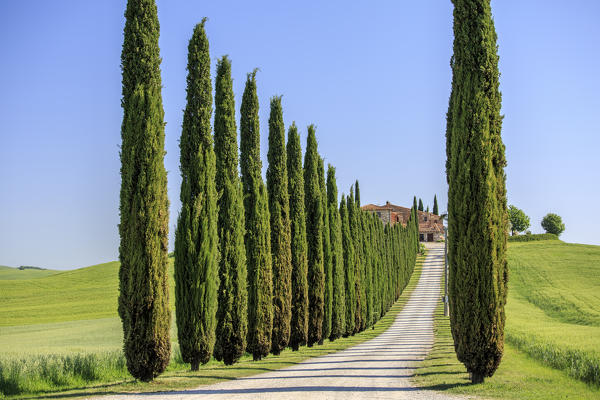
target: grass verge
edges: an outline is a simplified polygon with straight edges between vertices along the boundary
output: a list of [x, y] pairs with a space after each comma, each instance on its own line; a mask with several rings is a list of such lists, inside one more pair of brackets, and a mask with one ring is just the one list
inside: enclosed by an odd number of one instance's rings
[[[245, 356], [233, 366], [226, 366], [219, 362], [212, 360], [195, 372], [189, 371], [189, 365], [182, 362], [179, 352], [175, 349], [173, 358], [165, 373], [150, 383], [139, 382], [131, 378], [124, 367], [124, 359], [121, 352], [110, 352], [77, 356], [63, 355], [27, 356], [21, 359], [0, 357], [0, 394], [4, 393], [9, 399], [28, 398], [84, 397], [96, 394], [117, 394], [131, 392], [152, 392], [185, 389], [275, 370], [293, 365], [306, 359], [336, 352], [369, 340], [379, 335], [389, 328], [410, 297], [419, 280], [425, 255], [420, 255], [410, 280], [400, 297], [385, 315], [373, 327], [353, 336], [340, 339], [310, 348], [302, 347], [296, 353], [287, 348], [278, 356], [271, 355], [260, 361], [253, 361], [250, 355]], [[73, 357], [82, 358], [78, 362], [85, 364], [86, 368], [71, 367]], [[69, 374], [63, 372], [71, 370]]]
[[[600, 388], [584, 383], [569, 376], [567, 372], [554, 369], [537, 361], [516, 346], [507, 338], [503, 360], [493, 377], [487, 378], [483, 384], [475, 385], [471, 384], [464, 365], [457, 360], [451, 335], [449, 318], [443, 315], [443, 303], [441, 297], [434, 316], [434, 332], [435, 338], [432, 351], [416, 372], [415, 383], [422, 388], [453, 394], [490, 398], [535, 400], [550, 399], [600, 399]], [[440, 289], [443, 291], [443, 281]]]

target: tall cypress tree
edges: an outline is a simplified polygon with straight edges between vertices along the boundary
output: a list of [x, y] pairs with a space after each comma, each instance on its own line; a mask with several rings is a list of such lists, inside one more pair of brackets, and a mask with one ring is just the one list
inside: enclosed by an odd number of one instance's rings
[[292, 274], [290, 218], [286, 151], [285, 144], [285, 131], [281, 101], [281, 97], [273, 97], [270, 104], [268, 160], [269, 164], [267, 171], [267, 186], [269, 198], [269, 206], [271, 222], [271, 243], [273, 274], [273, 292], [274, 312], [272, 342], [272, 352], [277, 355], [287, 346], [290, 336], [291, 308], [291, 278]]
[[300, 138], [296, 126], [293, 122], [288, 131], [287, 156], [288, 182], [291, 228], [292, 289], [292, 313], [291, 320], [290, 345], [295, 352], [301, 346], [306, 344], [308, 336], [308, 317], [307, 246], [306, 229], [304, 183], [302, 165], [302, 156]]
[[246, 348], [247, 322], [247, 281], [246, 252], [244, 242], [245, 220], [242, 187], [238, 172], [238, 153], [234, 99], [231, 75], [231, 61], [224, 55], [217, 63], [214, 127], [214, 133], [216, 164], [216, 185], [219, 196], [218, 232], [221, 255], [219, 266], [220, 285], [218, 295], [217, 326], [216, 332], [215, 357], [224, 361], [227, 366], [235, 363], [244, 353]]
[[432, 210], [433, 214], [438, 215], [439, 215], [439, 212], [437, 199], [437, 195], [434, 195], [434, 199], [433, 208]]
[[322, 197], [323, 219], [323, 252], [324, 274], [324, 304], [323, 327], [322, 335], [319, 344], [322, 344], [324, 339], [329, 337], [331, 333], [333, 296], [333, 272], [331, 248], [331, 244], [327, 195], [324, 166], [324, 160], [319, 157], [318, 173], [319, 175], [319, 184]]
[[305, 201], [306, 221], [308, 252], [308, 283], [309, 305], [308, 347], [322, 339], [322, 327], [324, 315], [324, 273], [323, 250], [323, 211], [322, 194], [320, 188], [318, 170], [319, 158], [314, 125], [309, 125], [308, 130], [307, 145], [305, 155], [304, 167]]
[[248, 74], [241, 105], [240, 132], [241, 161], [240, 159], [246, 223], [246, 231], [245, 238], [248, 279], [248, 326], [247, 347], [254, 360], [259, 360], [270, 353], [273, 322], [272, 275], [271, 246], [270, 227], [267, 190], [261, 176], [262, 164], [260, 157], [260, 136], [258, 111], [259, 107], [256, 82], [256, 70]]
[[356, 334], [364, 329], [364, 317], [362, 304], [364, 300], [364, 289], [362, 285], [362, 243], [361, 232], [359, 232], [359, 228], [358, 209], [355, 204], [354, 199], [354, 188], [351, 187], [349, 196], [347, 198], [347, 205], [349, 222], [351, 237], [353, 242], [354, 256], [354, 267], [355, 299], [355, 310], [354, 314], [355, 318], [355, 323], [354, 328]]
[[503, 353], [507, 272], [506, 254], [507, 224], [504, 146], [501, 137], [501, 97], [499, 86], [497, 39], [489, 0], [454, 0], [454, 53], [451, 64], [453, 73], [452, 88], [447, 117], [447, 159], [449, 247], [449, 290], [451, 325], [457, 356], [471, 374], [472, 383], [483, 382], [484, 377], [492, 376], [499, 364]]
[[413, 208], [416, 210], [418, 206], [417, 203], [416, 196], [414, 196], [413, 201]]
[[345, 329], [343, 336], [353, 335], [355, 330], [355, 308], [356, 298], [354, 276], [354, 245], [350, 229], [350, 222], [347, 205], [348, 201], [342, 194], [340, 204], [340, 214], [342, 238], [344, 274], [345, 296]]
[[423, 203], [421, 198], [419, 198], [418, 209], [420, 211], [424, 211]]
[[121, 164], [120, 219], [119, 230], [120, 238], [119, 257], [120, 261], [118, 310], [122, 321], [124, 336], [124, 349], [128, 370], [134, 377], [143, 381], [149, 381], [164, 371], [170, 359], [170, 318], [168, 280], [168, 220], [169, 203], [167, 195], [167, 175], [164, 166], [164, 112], [162, 107], [159, 43], [159, 25], [155, 0], [129, 0], [125, 12], [124, 41], [121, 54], [123, 119], [121, 130], [122, 143], [120, 155]]
[[174, 268], [176, 317], [178, 337], [182, 359], [191, 364], [191, 370], [198, 370], [200, 363], [207, 363], [212, 355], [215, 340], [218, 276], [217, 194], [215, 184], [215, 157], [211, 132], [212, 90], [210, 71], [209, 45], [204, 28], [205, 18], [197, 25], [188, 46], [187, 104], [184, 112], [180, 148], [180, 166], [182, 179], [180, 197], [182, 205], [178, 220], [175, 238], [175, 253]]
[[327, 173], [327, 192], [329, 227], [330, 232], [331, 254], [332, 276], [332, 319], [330, 340], [334, 340], [345, 334], [346, 323], [345, 308], [345, 286], [344, 265], [342, 245], [342, 235], [340, 215], [337, 204], [337, 186], [335, 174], [335, 168], [329, 163]]
[[360, 208], [361, 204], [360, 197], [360, 193], [359, 182], [357, 179], [355, 182], [355, 203], [358, 208]]

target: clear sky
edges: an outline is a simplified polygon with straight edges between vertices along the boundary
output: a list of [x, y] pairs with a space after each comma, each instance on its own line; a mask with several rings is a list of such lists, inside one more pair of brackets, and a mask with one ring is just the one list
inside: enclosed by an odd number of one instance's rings
[[[185, 98], [187, 44], [195, 24], [206, 15], [213, 70], [217, 58], [227, 53], [232, 60], [237, 114], [247, 73], [257, 67], [264, 171], [266, 167], [268, 104], [270, 97], [282, 93], [285, 125], [295, 121], [301, 129], [304, 149], [307, 124], [316, 123], [320, 154], [337, 168], [339, 192], [346, 192], [355, 178], [360, 180], [362, 202], [410, 205], [415, 194], [431, 207], [437, 193], [441, 212], [446, 210], [447, 188], [445, 181], [445, 122], [451, 78], [449, 63], [452, 50], [452, 3], [448, 0], [350, 2], [215, 1], [211, 2], [158, 0], [163, 90], [166, 126], [166, 165], [169, 175], [171, 249], [179, 202], [180, 182], [178, 144]], [[30, 265], [67, 269], [118, 259], [118, 222], [121, 71], [120, 64], [125, 1], [24, 0], [0, 2], [0, 191], [0, 265]], [[540, 220], [548, 211], [560, 214], [567, 226], [562, 238], [570, 242], [600, 244], [596, 218], [600, 169], [600, 1], [504, 0], [492, 2], [499, 47], [504, 120], [503, 133], [508, 162], [507, 181], [509, 202], [523, 209], [531, 218], [531, 231], [541, 233]]]

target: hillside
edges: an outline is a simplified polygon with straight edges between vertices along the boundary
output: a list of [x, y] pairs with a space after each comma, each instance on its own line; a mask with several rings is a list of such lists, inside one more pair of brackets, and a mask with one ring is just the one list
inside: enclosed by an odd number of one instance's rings
[[29, 269], [19, 270], [21, 269], [5, 266], [0, 266], [0, 280], [12, 280], [31, 279], [40, 278], [55, 274], [60, 272], [60, 271], [45, 269]]

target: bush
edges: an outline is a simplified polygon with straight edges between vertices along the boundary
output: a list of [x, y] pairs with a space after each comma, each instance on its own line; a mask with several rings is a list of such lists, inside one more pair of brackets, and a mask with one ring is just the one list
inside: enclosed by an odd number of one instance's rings
[[514, 236], [509, 236], [508, 239], [509, 242], [527, 242], [531, 241], [552, 240], [557, 240], [559, 239], [557, 235], [550, 233], [546, 233], [544, 234], [530, 234]]

